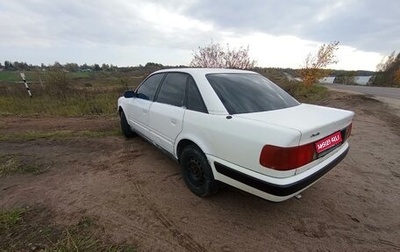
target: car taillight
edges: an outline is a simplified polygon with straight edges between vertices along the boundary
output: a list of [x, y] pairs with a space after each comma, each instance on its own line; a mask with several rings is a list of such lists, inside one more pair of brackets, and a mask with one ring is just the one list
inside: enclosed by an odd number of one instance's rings
[[343, 140], [346, 140], [350, 137], [352, 129], [352, 122], [350, 125], [346, 127], [345, 134], [345, 139]]
[[315, 151], [314, 143], [303, 145], [302, 146], [292, 147], [287, 148], [269, 145], [265, 145], [262, 150], [260, 156], [260, 164], [266, 167], [277, 170], [288, 170], [295, 169], [309, 163], [314, 160], [316, 156]]

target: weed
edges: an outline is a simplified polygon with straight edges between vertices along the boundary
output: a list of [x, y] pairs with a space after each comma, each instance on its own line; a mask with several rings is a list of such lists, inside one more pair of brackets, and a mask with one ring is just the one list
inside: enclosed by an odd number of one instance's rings
[[328, 96], [328, 91], [326, 87], [320, 86], [319, 85], [307, 86], [303, 85], [301, 82], [293, 81], [287, 81], [285, 82], [281, 82], [280, 85], [284, 90], [294, 97], [299, 101], [305, 103], [318, 103], [316, 104], [323, 102]]
[[[117, 99], [122, 93], [118, 78], [112, 81], [113, 83], [107, 83], [105, 79], [110, 76], [92, 76], [87, 73], [68, 73], [58, 69], [54, 69], [44, 73], [27, 72], [27, 77], [33, 96], [31, 99], [28, 95], [23, 84], [17, 83], [18, 72], [0, 72], [0, 112], [0, 116], [9, 115], [27, 116], [36, 115], [52, 116], [54, 115], [63, 116], [104, 115], [115, 114]], [[89, 81], [94, 84], [86, 85]], [[128, 86], [128, 79], [124, 85]]]
[[6, 232], [11, 229], [16, 225], [18, 224], [18, 223], [21, 219], [24, 212], [24, 210], [22, 209], [15, 209], [17, 210], [5, 211], [0, 211], [0, 234]]
[[8, 175], [19, 174], [39, 174], [43, 172], [43, 168], [33, 163], [29, 163], [22, 161], [21, 157], [20, 157], [16, 155], [0, 155], [0, 177]]
[[33, 208], [26, 208], [0, 212], [0, 244], [0, 251], [90, 251], [135, 251], [135, 246], [124, 244], [113, 244], [100, 238], [96, 232], [99, 228], [94, 219], [86, 216], [81, 219], [77, 224], [65, 227], [56, 226], [49, 221], [49, 214], [48, 210], [42, 207], [37, 207]]
[[[310, 86], [306, 86], [301, 82], [294, 79], [290, 81], [285, 74], [288, 70], [283, 71], [278, 69], [267, 68], [265, 69], [256, 69], [259, 73], [265, 76], [278, 85], [292, 96], [296, 98], [298, 101], [306, 103], [316, 103], [318, 104], [324, 101], [328, 96], [328, 91], [326, 87], [316, 85]], [[292, 75], [296, 76], [294, 72], [290, 71]]]
[[40, 96], [34, 93], [34, 97], [30, 99], [27, 95], [21, 96], [0, 96], [0, 116], [9, 115], [27, 116], [32, 115], [64, 116], [102, 115], [111, 115], [116, 113], [116, 102], [119, 95], [114, 93], [86, 92], [82, 91], [80, 92], [75, 92], [64, 98], [60, 99], [57, 96], [47, 95]]
[[295, 91], [295, 95], [294, 95], [300, 102], [311, 103], [320, 103], [326, 100], [328, 96], [328, 91], [326, 87], [320, 86], [319, 85], [307, 86], [300, 84]]
[[15, 133], [4, 135], [0, 135], [0, 141], [28, 141], [40, 139], [44, 139], [55, 140], [72, 138], [77, 137], [100, 138], [108, 136], [118, 136], [122, 133], [118, 127], [114, 129], [105, 131], [87, 131], [89, 130], [81, 131], [72, 131], [68, 130], [56, 131], [41, 132], [35, 131], [30, 131]]

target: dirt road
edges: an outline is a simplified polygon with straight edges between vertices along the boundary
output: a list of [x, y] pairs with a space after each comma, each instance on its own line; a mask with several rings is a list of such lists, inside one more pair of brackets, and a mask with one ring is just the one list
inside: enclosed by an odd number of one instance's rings
[[[14, 155], [25, 161], [47, 168], [44, 173], [37, 175], [16, 175], [0, 177], [0, 209], [39, 205], [49, 210], [49, 215], [54, 223], [63, 224], [72, 223], [83, 216], [92, 216], [99, 224], [99, 232], [113, 241], [137, 245], [139, 251], [400, 251], [400, 119], [387, 112], [388, 108], [380, 102], [361, 96], [336, 93], [325, 105], [350, 109], [356, 112], [352, 135], [350, 139], [351, 149], [346, 159], [317, 183], [303, 193], [301, 199], [292, 199], [282, 203], [272, 203], [231, 188], [226, 188], [217, 195], [205, 199], [194, 196], [184, 185], [178, 165], [154, 147], [140, 138], [126, 140], [121, 136], [92, 137], [86, 136], [27, 140], [22, 138], [0, 141], [0, 155]], [[71, 132], [114, 130], [118, 125], [118, 118], [28, 118], [6, 117], [0, 119], [0, 133], [14, 136], [26, 134], [27, 130], [34, 132], [54, 132], [67, 130]]]
[[377, 97], [382, 97], [400, 100], [400, 88], [390, 87], [369, 86], [357, 85], [350, 85], [338, 84], [334, 83], [332, 84], [324, 84], [324, 86], [328, 88], [333, 89], [348, 91], [369, 95]]

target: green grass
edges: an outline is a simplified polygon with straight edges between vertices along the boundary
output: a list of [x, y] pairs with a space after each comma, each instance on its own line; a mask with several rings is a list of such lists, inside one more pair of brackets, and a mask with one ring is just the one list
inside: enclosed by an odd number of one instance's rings
[[[130, 89], [138, 85], [144, 76], [135, 76], [130, 73], [94, 72], [80, 72], [66, 73], [62, 71], [48, 72], [44, 72], [26, 71], [27, 79], [32, 81], [31, 90], [33, 95], [32, 99], [28, 96], [23, 84], [9, 83], [0, 83], [0, 116], [14, 115], [21, 116], [73, 116], [96, 115], [114, 115], [116, 112], [117, 100], [124, 90]], [[328, 91], [325, 87], [314, 85], [310, 87], [305, 87], [300, 83], [287, 81], [285, 76], [277, 76], [277, 83], [293, 96], [301, 102], [310, 103], [319, 103], [327, 98]], [[0, 74], [0, 80], [7, 81], [20, 81], [19, 72], [2, 71]], [[43, 83], [39, 84], [38, 77], [40, 73]]]
[[[22, 82], [22, 79], [20, 75], [20, 71], [5, 71], [0, 71], [0, 82]], [[31, 81], [29, 80], [35, 79], [38, 74], [37, 72], [31, 71], [21, 71], [25, 73], [26, 80]]]
[[304, 103], [319, 104], [324, 102], [327, 98], [329, 93], [327, 88], [322, 86], [317, 85], [313, 85], [309, 87], [304, 86], [302, 83], [294, 81], [283, 81], [278, 85], [300, 102]]
[[72, 138], [79, 137], [96, 138], [100, 138], [108, 136], [118, 136], [122, 134], [120, 128], [116, 128], [111, 130], [103, 131], [73, 131], [69, 130], [55, 131], [48, 131], [44, 132], [40, 131], [30, 131], [0, 135], [0, 141], [28, 141], [40, 139], [56, 140]]
[[49, 215], [47, 210], [43, 208], [25, 208], [23, 209], [17, 209], [6, 211], [0, 211], [0, 251], [83, 251], [107, 251], [112, 252], [121, 251], [137, 251], [134, 246], [126, 244], [114, 244], [101, 238], [95, 234], [99, 227], [93, 219], [89, 217], [84, 217], [76, 224], [65, 227], [54, 226], [49, 219]]
[[22, 209], [14, 209], [16, 210], [6, 211], [0, 211], [0, 234], [9, 230], [15, 227], [21, 219], [24, 212], [24, 210]]
[[325, 101], [327, 99], [328, 95], [328, 90], [325, 86], [314, 85], [310, 87], [306, 87], [302, 85], [300, 85], [296, 90], [294, 95], [296, 99], [297, 99], [301, 102], [306, 103], [318, 104]]
[[61, 238], [55, 243], [45, 248], [44, 251], [85, 251], [92, 252], [102, 251], [111, 252], [124, 251], [128, 252], [137, 250], [131, 245], [118, 245], [108, 244], [104, 242], [85, 229], [88, 227], [81, 227], [79, 225], [65, 230]]
[[[39, 73], [44, 77], [46, 76], [46, 72], [29, 71], [0, 71], [0, 81], [9, 82], [23, 81], [20, 75], [20, 72], [24, 72], [27, 81], [36, 81], [37, 78]], [[89, 72], [70, 72], [72, 73], [67, 73], [67, 76], [71, 78], [87, 79], [92, 78], [93, 74]]]
[[70, 95], [64, 98], [61, 98], [56, 96], [46, 95], [38, 96], [34, 94], [32, 98], [26, 95], [24, 96], [0, 96], [0, 116], [10, 115], [27, 116], [31, 115], [60, 116], [72, 116], [95, 115], [110, 115], [116, 113], [117, 99], [119, 95], [118, 92], [82, 92]]
[[70, 72], [69, 74], [68, 72], [68, 76], [71, 78], [74, 78], [87, 79], [91, 78], [95, 73], [89, 72]]
[[[23, 84], [14, 82], [20, 82], [19, 72], [15, 71], [2, 71], [0, 74], [0, 116], [9, 115], [27, 116], [38, 115], [51, 116], [55, 115], [60, 116], [104, 115], [110, 115], [116, 113], [117, 100], [124, 90], [130, 87], [130, 79], [120, 78], [124, 75], [111, 75], [111, 73], [94, 73], [82, 72], [66, 73], [62, 71], [34, 72], [26, 72], [27, 77], [33, 97], [29, 97]], [[39, 73], [41, 76], [42, 82], [39, 82]], [[135, 79], [134, 84], [138, 81]]]
[[7, 176], [5, 175], [24, 174], [39, 174], [43, 172], [43, 167], [31, 162], [27, 162], [22, 159], [22, 156], [8, 154], [6, 155], [0, 155], [0, 177]]
[[[80, 79], [90, 73], [70, 73], [75, 78], [70, 78], [65, 75], [69, 73], [59, 72], [48, 72], [43, 83], [35, 82], [29, 85], [33, 96], [29, 97], [23, 84], [13, 83], [4, 83], [0, 84], [0, 116], [9, 115], [22, 115], [26, 116], [33, 115], [45, 115], [49, 116], [53, 115], [64, 116], [101, 115], [115, 114], [117, 99], [126, 87], [126, 82], [119, 83], [119, 79], [110, 84], [106, 84], [104, 78], [95, 78]], [[102, 86], [94, 85], [90, 83], [105, 83]], [[15, 72], [1, 72], [8, 75], [15, 74]]]
[[0, 81], [10, 82], [21, 81], [22, 81], [21, 76], [20, 78], [20, 73], [17, 71], [0, 71]]

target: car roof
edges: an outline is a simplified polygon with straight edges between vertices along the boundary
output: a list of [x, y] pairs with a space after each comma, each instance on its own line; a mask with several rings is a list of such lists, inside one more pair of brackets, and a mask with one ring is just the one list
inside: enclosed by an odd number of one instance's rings
[[214, 73], [254, 73], [256, 72], [245, 70], [236, 69], [216, 68], [171, 68], [167, 69], [159, 70], [153, 73], [172, 72], [182, 72], [195, 75], [202, 74], [202, 75]]
[[214, 90], [209, 83], [206, 77], [207, 74], [218, 74], [216, 73], [228, 74], [226, 73], [233, 74], [243, 73], [258, 74], [251, 71], [234, 69], [212, 68], [171, 68], [169, 69], [165, 69], [154, 72], [150, 75], [161, 73], [169, 73], [174, 72], [185, 73], [191, 75], [194, 79], [200, 92], [210, 114], [218, 114], [227, 115], [228, 113], [226, 109], [216, 94]]

